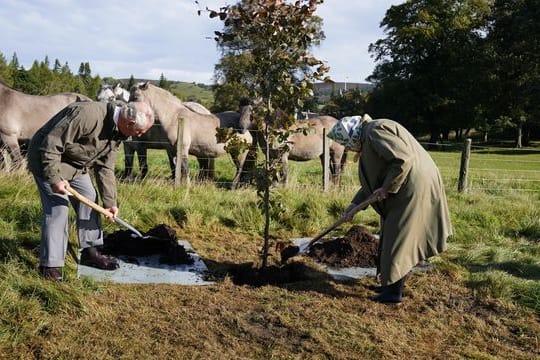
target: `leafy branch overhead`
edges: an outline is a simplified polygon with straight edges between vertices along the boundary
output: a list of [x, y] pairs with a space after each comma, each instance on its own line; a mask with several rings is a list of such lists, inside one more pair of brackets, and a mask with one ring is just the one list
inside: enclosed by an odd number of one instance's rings
[[219, 70], [217, 87], [233, 82], [245, 89], [245, 95], [258, 100], [267, 112], [274, 113], [278, 108], [289, 114], [302, 107], [305, 100], [313, 95], [313, 82], [322, 79], [329, 69], [323, 61], [315, 58], [310, 50], [324, 39], [324, 34], [321, 29], [322, 20], [314, 14], [321, 0], [297, 1], [293, 4], [271, 0], [243, 0], [234, 5], [223, 6], [218, 10], [207, 9], [210, 18], [220, 19], [223, 23], [223, 29], [214, 33], [214, 38], [222, 53], [222, 62], [216, 66]]

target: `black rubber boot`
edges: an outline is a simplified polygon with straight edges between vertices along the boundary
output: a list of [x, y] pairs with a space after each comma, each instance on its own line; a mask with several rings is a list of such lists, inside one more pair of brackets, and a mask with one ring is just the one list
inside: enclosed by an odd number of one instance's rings
[[407, 277], [403, 277], [403, 278], [392, 284], [387, 286], [382, 287], [382, 290], [379, 295], [371, 297], [371, 300], [382, 303], [401, 303], [403, 296], [403, 289], [406, 278]]

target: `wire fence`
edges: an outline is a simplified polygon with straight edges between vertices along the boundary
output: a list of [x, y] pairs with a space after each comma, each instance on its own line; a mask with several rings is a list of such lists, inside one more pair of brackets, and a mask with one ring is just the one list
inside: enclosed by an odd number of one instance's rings
[[[481, 191], [496, 195], [503, 195], [509, 192], [540, 193], [540, 149], [531, 148], [523, 149], [515, 149], [504, 147], [491, 147], [472, 145], [468, 173], [468, 180], [466, 186], [468, 191]], [[437, 144], [422, 142], [436, 163], [442, 175], [447, 191], [457, 191], [460, 172], [463, 144], [456, 143], [448, 144]], [[304, 162], [288, 161], [288, 186], [323, 190], [323, 175], [321, 162], [318, 158]], [[331, 185], [331, 188], [347, 191], [358, 188], [358, 154], [349, 152], [339, 183]], [[226, 154], [215, 159], [215, 181], [217, 185], [225, 187], [230, 186], [236, 170], [230, 156]], [[160, 177], [171, 178], [171, 172], [165, 151], [150, 150], [148, 154], [150, 167], [149, 177]], [[189, 166], [189, 173], [190, 181], [197, 181], [199, 166], [198, 159], [190, 155]], [[123, 168], [122, 157], [120, 155], [118, 167]], [[198, 158], [202, 161], [207, 161], [213, 158]], [[261, 153], [258, 158], [263, 158]]]
[[[540, 148], [528, 148], [522, 149], [503, 147], [472, 145], [471, 149], [466, 188], [470, 191], [479, 191], [498, 196], [504, 196], [511, 192], [517, 193], [540, 194]], [[420, 142], [428, 151], [440, 170], [447, 191], [457, 191], [462, 155], [463, 143], [438, 144]], [[323, 190], [323, 174], [321, 161], [317, 159], [304, 162], [289, 161], [287, 186], [307, 189], [311, 191]], [[208, 157], [197, 158], [189, 156], [189, 174], [190, 182], [199, 182], [199, 174], [200, 162], [206, 163], [210, 160], [215, 160], [215, 175], [212, 181], [219, 187], [230, 187], [236, 170], [230, 155], [225, 154], [216, 158]], [[146, 180], [156, 179], [172, 181], [172, 172], [166, 151], [156, 149], [166, 144], [156, 141], [141, 141], [148, 147], [147, 156], [149, 170]], [[353, 191], [358, 188], [358, 154], [349, 151], [339, 183], [329, 185], [331, 190], [338, 191]], [[117, 175], [122, 178], [125, 169], [124, 154], [123, 149], [119, 155], [117, 162]], [[138, 168], [139, 161], [135, 160], [133, 173], [129, 181], [141, 181], [141, 173]], [[1, 149], [3, 157], [9, 162], [8, 151]], [[4, 165], [1, 171], [7, 171]], [[262, 159], [261, 153], [258, 159]]]

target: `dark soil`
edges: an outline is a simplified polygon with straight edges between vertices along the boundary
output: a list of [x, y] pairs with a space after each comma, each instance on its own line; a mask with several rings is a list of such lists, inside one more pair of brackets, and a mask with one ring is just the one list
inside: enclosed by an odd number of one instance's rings
[[304, 264], [298, 263], [290, 263], [283, 266], [270, 265], [264, 268], [256, 268], [250, 263], [236, 265], [228, 269], [227, 274], [236, 285], [247, 285], [257, 287], [267, 285], [277, 285], [290, 283], [307, 280], [309, 278], [308, 274], [310, 271]]
[[351, 267], [375, 267], [376, 263], [379, 240], [372, 235], [366, 228], [358, 225], [354, 225], [349, 230], [344, 237], [315, 243], [308, 251], [308, 256], [319, 262], [334, 268]]
[[142, 235], [151, 236], [142, 238], [134, 236], [132, 232], [128, 230], [120, 231], [105, 235], [104, 242], [101, 252], [108, 255], [117, 256], [123, 255], [128, 256], [148, 256], [160, 254], [160, 263], [172, 265], [189, 264], [193, 264], [194, 261], [182, 245], [178, 244], [178, 238], [174, 229], [164, 224], [160, 224]]

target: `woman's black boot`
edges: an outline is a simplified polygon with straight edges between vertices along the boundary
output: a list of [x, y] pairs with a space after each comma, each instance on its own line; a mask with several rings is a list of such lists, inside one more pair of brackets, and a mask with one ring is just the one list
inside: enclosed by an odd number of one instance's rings
[[371, 297], [371, 300], [382, 303], [401, 303], [403, 296], [403, 289], [406, 277], [404, 277], [393, 284], [383, 287], [379, 295]]

